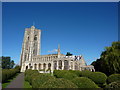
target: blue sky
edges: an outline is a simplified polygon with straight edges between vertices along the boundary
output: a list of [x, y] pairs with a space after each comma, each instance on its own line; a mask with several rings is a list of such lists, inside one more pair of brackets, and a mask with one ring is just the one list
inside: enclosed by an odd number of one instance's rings
[[80, 2], [72, 3], [74, 2], [68, 3], [63, 2], [59, 3], [48, 2], [46, 3], [41, 2], [33, 3], [28, 2], [20, 3], [12, 3], [8, 2], [10, 3], [3, 3], [3, 13], [2, 11], [3, 18], [3, 29], [2, 33], [3, 50], [3, 56], [9, 56], [16, 62], [14, 63], [19, 63], [22, 44], [25, 28], [29, 28], [33, 24], [33, 20], [35, 23], [35, 27], [42, 30], [41, 43], [41, 53], [42, 55], [51, 53], [47, 51], [50, 51], [54, 49], [57, 49], [59, 43], [61, 47], [61, 53], [66, 54], [66, 52], [70, 52], [73, 54], [78, 55], [82, 54], [84, 57], [87, 64], [92, 64], [90, 63], [96, 59], [94, 58], [98, 58], [106, 46], [110, 46], [113, 41], [117, 41], [118, 39], [118, 21], [117, 23], [118, 17], [118, 10], [117, 3], [103, 2], [105, 3], [91, 3], [84, 3]]

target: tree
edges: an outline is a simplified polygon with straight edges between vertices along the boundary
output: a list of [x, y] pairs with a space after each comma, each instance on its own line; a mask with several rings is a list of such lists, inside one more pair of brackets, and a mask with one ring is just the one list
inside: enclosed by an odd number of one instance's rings
[[21, 68], [21, 66], [17, 65], [13, 68], [20, 70]]
[[105, 48], [105, 51], [102, 52], [99, 60], [98, 58], [96, 61], [92, 62], [92, 65], [95, 67], [96, 71], [100, 71], [106, 73], [108, 75], [116, 73], [120, 73], [120, 41], [116, 42], [114, 42], [113, 41], [112, 46], [108, 47]]
[[67, 52], [66, 56], [71, 56], [74, 55], [69, 52]]
[[13, 68], [15, 64], [13, 60], [12, 61], [10, 57], [6, 57], [2, 56], [2, 69], [9, 69]]
[[10, 68], [13, 68], [15, 64], [13, 60], [10, 62]]

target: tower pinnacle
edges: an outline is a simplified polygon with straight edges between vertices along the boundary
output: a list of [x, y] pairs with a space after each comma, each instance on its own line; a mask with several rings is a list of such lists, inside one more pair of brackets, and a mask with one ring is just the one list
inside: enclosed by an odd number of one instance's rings
[[60, 56], [60, 45], [58, 43], [58, 59]]
[[33, 26], [32, 24], [31, 29], [35, 29], [35, 25], [34, 27], [35, 23], [33, 21]]

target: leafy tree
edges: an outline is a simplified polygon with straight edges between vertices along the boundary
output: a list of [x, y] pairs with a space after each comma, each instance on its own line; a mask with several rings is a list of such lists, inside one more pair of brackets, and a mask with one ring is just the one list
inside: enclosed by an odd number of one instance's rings
[[6, 57], [2, 56], [2, 69], [9, 69], [13, 68], [15, 64], [13, 60], [12, 61], [10, 57]]
[[67, 52], [66, 56], [71, 56], [74, 55], [69, 52]]
[[17, 65], [13, 68], [20, 70], [21, 68], [21, 66]]
[[97, 61], [92, 62], [92, 65], [95, 67], [96, 71], [100, 71], [106, 73], [108, 75], [118, 73], [120, 73], [120, 41], [116, 42], [114, 42], [113, 41], [112, 46], [108, 47], [105, 48], [105, 51], [103, 51], [100, 57], [100, 59], [95, 60]]
[[15, 64], [13, 60], [10, 62], [10, 68], [13, 68]]

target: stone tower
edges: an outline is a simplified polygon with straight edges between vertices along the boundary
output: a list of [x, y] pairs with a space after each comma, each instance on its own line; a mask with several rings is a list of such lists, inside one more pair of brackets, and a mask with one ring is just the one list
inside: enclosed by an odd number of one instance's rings
[[22, 71], [27, 67], [24, 67], [26, 63], [31, 62], [32, 61], [32, 57], [40, 54], [40, 41], [41, 37], [40, 39], [41, 35], [41, 30], [35, 28], [35, 26], [31, 26], [31, 28], [27, 28], [25, 29], [24, 38], [22, 46], [21, 56], [20, 59], [21, 71]]

